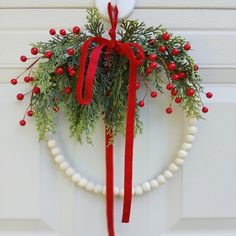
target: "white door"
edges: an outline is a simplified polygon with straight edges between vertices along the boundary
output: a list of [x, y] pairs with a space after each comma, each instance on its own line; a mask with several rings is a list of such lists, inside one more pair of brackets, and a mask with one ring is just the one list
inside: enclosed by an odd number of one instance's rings
[[[116, 200], [115, 205], [116, 236], [180, 236], [184, 235], [217, 236], [236, 235], [236, 192], [235, 188], [236, 178], [236, 134], [236, 27], [236, 2], [232, 0], [197, 0], [181, 1], [169, 0], [163, 1], [139, 0], [132, 17], [144, 21], [149, 25], [157, 25], [162, 24], [176, 33], [186, 37], [191, 41], [194, 49], [192, 53], [201, 68], [200, 72], [206, 88], [213, 91], [214, 97], [208, 105], [210, 110], [205, 120], [199, 122], [196, 140], [183, 169], [166, 185], [146, 195], [133, 199], [131, 222], [127, 225], [121, 225], [122, 200]], [[107, 235], [104, 197], [93, 195], [77, 188], [56, 168], [44, 143], [38, 143], [37, 133], [32, 123], [23, 128], [17, 124], [23, 113], [26, 104], [16, 102], [15, 95], [20, 91], [27, 91], [27, 87], [23, 83], [15, 87], [9, 85], [8, 80], [22, 70], [22, 65], [18, 61], [19, 56], [31, 48], [27, 45], [31, 42], [48, 39], [48, 28], [70, 28], [75, 25], [83, 26], [85, 22], [85, 8], [93, 6], [93, 1], [57, 0], [52, 1], [16, 0], [0, 0], [0, 106], [1, 110], [0, 121], [0, 236], [53, 236], [102, 236]], [[143, 111], [144, 131], [135, 141], [134, 184], [142, 182], [160, 172], [173, 157], [181, 140], [183, 129], [183, 121], [181, 112], [177, 112], [170, 116], [165, 115], [163, 111], [166, 104], [164, 99], [160, 99], [156, 102], [150, 101]], [[99, 124], [94, 139], [94, 147], [85, 144], [81, 146], [68, 137], [66, 125], [62, 118], [57, 121], [60, 125], [57, 137], [71, 163], [90, 179], [104, 184], [105, 172], [103, 123]], [[118, 138], [115, 148], [115, 183], [120, 186], [123, 182], [123, 138]]]

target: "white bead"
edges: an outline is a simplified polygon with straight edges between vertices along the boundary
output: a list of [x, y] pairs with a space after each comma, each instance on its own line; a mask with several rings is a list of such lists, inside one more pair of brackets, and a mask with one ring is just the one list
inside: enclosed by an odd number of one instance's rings
[[66, 175], [70, 177], [71, 176], [75, 173], [75, 170], [71, 167], [69, 167], [65, 172]]
[[88, 182], [90, 183], [87, 183], [86, 188], [87, 191], [93, 191], [95, 186], [96, 185], [92, 182]]
[[188, 120], [188, 124], [191, 126], [195, 126], [197, 123], [197, 119], [195, 118], [191, 118]]
[[135, 187], [135, 195], [139, 196], [143, 194], [143, 191], [141, 186], [139, 185]]
[[136, 195], [135, 194], [135, 190], [133, 186], [132, 188], [132, 196]]
[[52, 139], [48, 141], [47, 144], [49, 148], [54, 148], [56, 145], [56, 141]]
[[194, 141], [194, 136], [192, 135], [187, 135], [185, 139], [186, 139], [186, 142], [191, 143]]
[[106, 194], [106, 186], [103, 186], [102, 193], [105, 197]]
[[185, 151], [181, 149], [177, 152], [177, 157], [182, 158], [188, 157], [187, 156], [188, 153]]
[[65, 170], [69, 167], [69, 163], [65, 161], [64, 161], [60, 164], [60, 168], [63, 170]]
[[175, 160], [175, 164], [179, 166], [182, 166], [184, 164], [184, 160], [179, 158], [176, 158]]
[[177, 166], [173, 163], [172, 163], [168, 166], [168, 170], [173, 171], [171, 172], [176, 172], [178, 170], [178, 166]]
[[96, 185], [94, 188], [93, 192], [96, 194], [98, 194], [102, 193], [102, 186], [100, 185]]
[[183, 143], [182, 145], [182, 149], [186, 151], [190, 150], [192, 148], [192, 144], [188, 143]]
[[157, 178], [158, 183], [160, 184], [164, 184], [166, 181], [165, 177], [163, 175], [159, 175]]
[[124, 188], [120, 188], [119, 193], [119, 197], [123, 198], [124, 196]]
[[87, 180], [86, 178], [81, 178], [79, 182], [78, 183], [79, 186], [81, 187], [85, 187], [86, 186], [88, 181]]
[[60, 154], [60, 149], [57, 147], [55, 147], [51, 149], [51, 154], [54, 156], [56, 156]]
[[188, 133], [191, 134], [196, 134], [197, 130], [197, 127], [193, 126], [190, 126], [188, 129]]
[[114, 187], [114, 196], [118, 196], [119, 194], [119, 188], [115, 186]]
[[165, 178], [169, 179], [173, 177], [173, 174], [168, 170], [166, 170], [166, 172], [165, 170], [163, 174]]
[[147, 182], [146, 182], [142, 184], [142, 188], [144, 192], [149, 192], [151, 189], [151, 187], [149, 183]]
[[152, 179], [150, 182], [151, 187], [153, 188], [157, 188], [159, 185], [158, 181], [156, 179]]
[[71, 180], [72, 178], [72, 182], [77, 183], [78, 183], [81, 178], [80, 174], [76, 173], [74, 175], [73, 173]]
[[61, 155], [57, 155], [54, 159], [54, 161], [58, 164], [59, 164], [64, 161], [64, 156], [60, 154]]

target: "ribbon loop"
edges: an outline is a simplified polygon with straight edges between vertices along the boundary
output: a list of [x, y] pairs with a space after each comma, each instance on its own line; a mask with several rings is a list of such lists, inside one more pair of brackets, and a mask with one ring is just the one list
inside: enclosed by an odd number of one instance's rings
[[[113, 7], [110, 2], [108, 5], [108, 12], [111, 24], [111, 29], [109, 30], [110, 40], [100, 37], [92, 37], [85, 42], [81, 48], [81, 52], [78, 77], [76, 88], [76, 93], [78, 104], [89, 105], [92, 100], [93, 89], [96, 72], [101, 52], [105, 50], [110, 53], [112, 50], [121, 55], [126, 57], [129, 61], [129, 69], [128, 94], [126, 124], [125, 152], [124, 189], [124, 198], [122, 222], [126, 223], [129, 222], [132, 196], [132, 170], [133, 154], [134, 132], [136, 101], [136, 79], [137, 67], [144, 58], [144, 52], [142, 48], [139, 44], [131, 42], [125, 43], [116, 40], [116, 29], [118, 21], [118, 10], [117, 6]], [[109, 143], [110, 139], [112, 136], [112, 130], [106, 131], [106, 166], [107, 206], [107, 219], [109, 236], [114, 236], [113, 207], [113, 156], [113, 145]], [[88, 63], [86, 76], [85, 71], [89, 48], [92, 42], [98, 44], [92, 50]]]

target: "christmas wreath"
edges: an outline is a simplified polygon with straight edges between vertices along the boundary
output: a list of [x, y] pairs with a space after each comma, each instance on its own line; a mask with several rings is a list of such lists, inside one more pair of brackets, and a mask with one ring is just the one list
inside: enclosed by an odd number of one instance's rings
[[[109, 32], [110, 39], [105, 38], [105, 29], [97, 9], [88, 9], [87, 22], [83, 31], [76, 25], [70, 32], [62, 29], [57, 33], [55, 29], [50, 29], [49, 33], [53, 37], [47, 42], [34, 43], [31, 51], [32, 57], [21, 56], [20, 61], [25, 62], [32, 60], [31, 64], [19, 75], [10, 81], [13, 85], [17, 84], [20, 77], [24, 76], [24, 82], [31, 84], [32, 88], [27, 94], [17, 93], [17, 100], [23, 100], [27, 95], [29, 99], [29, 105], [19, 125], [26, 126], [26, 116], [33, 117], [39, 134], [39, 139], [43, 140], [46, 134], [55, 132], [56, 125], [55, 119], [60, 109], [66, 114], [70, 125], [71, 135], [77, 138], [81, 143], [84, 134], [88, 143], [92, 143], [91, 137], [96, 126], [97, 120], [102, 117], [106, 128], [106, 187], [108, 227], [109, 235], [114, 235], [113, 218], [113, 140], [118, 133], [124, 134], [126, 139], [125, 148], [125, 169], [124, 192], [123, 222], [129, 221], [132, 192], [132, 171], [133, 143], [134, 135], [142, 131], [142, 123], [139, 116], [140, 109], [145, 106], [145, 100], [149, 96], [154, 99], [164, 92], [170, 94], [170, 99], [167, 103], [166, 113], [169, 114], [173, 112], [172, 103], [177, 103], [183, 110], [188, 118], [202, 118], [201, 112], [206, 113], [208, 109], [202, 102], [200, 95], [203, 92], [208, 99], [214, 95], [210, 92], [204, 92], [198, 72], [198, 67], [188, 52], [192, 47], [186, 39], [174, 35], [161, 26], [155, 27], [146, 27], [144, 23], [140, 23], [135, 20], [121, 20], [118, 26], [118, 9], [109, 3], [108, 9], [111, 25]], [[141, 85], [146, 89], [141, 100], [135, 99]], [[162, 76], [164, 71], [166, 76]]]

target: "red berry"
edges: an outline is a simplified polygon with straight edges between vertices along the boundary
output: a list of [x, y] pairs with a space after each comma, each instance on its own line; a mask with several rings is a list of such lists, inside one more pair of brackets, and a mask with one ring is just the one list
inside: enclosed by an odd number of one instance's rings
[[30, 109], [27, 113], [27, 115], [31, 117], [32, 115], [33, 117], [33, 111], [31, 110]]
[[49, 34], [51, 35], [55, 35], [56, 34], [56, 30], [54, 29], [50, 29]]
[[16, 85], [17, 83], [17, 79], [11, 79], [11, 81], [10, 81], [12, 85]]
[[41, 90], [40, 88], [36, 86], [36, 87], [33, 88], [33, 93], [38, 94], [42, 91]]
[[65, 72], [64, 71], [62, 67], [57, 67], [55, 71], [55, 72], [57, 75], [61, 75]]
[[188, 51], [189, 50], [191, 49], [191, 45], [188, 43], [187, 42], [184, 46], [184, 50]]
[[143, 59], [139, 59], [137, 62], [137, 65], [140, 66], [143, 64]]
[[208, 112], [208, 108], [204, 106], [202, 109], [203, 114], [204, 113], [207, 113]]
[[159, 52], [164, 53], [166, 50], [166, 46], [162, 45], [160, 46], [159, 47]]
[[174, 86], [172, 83], [168, 83], [166, 86], [167, 91], [168, 90], [172, 90]]
[[196, 63], [194, 66], [194, 70], [197, 71], [198, 71], [199, 67]]
[[25, 126], [26, 125], [26, 121], [24, 120], [20, 120], [19, 124], [21, 125], [19, 126]]
[[22, 62], [26, 62], [27, 61], [27, 57], [23, 55], [23, 56], [20, 57], [20, 59]]
[[148, 57], [149, 60], [154, 61], [157, 59], [157, 55], [155, 54], [149, 54]]
[[166, 32], [162, 34], [162, 39], [166, 41], [167, 41], [171, 38], [170, 37], [169, 33]]
[[52, 57], [53, 53], [51, 51], [47, 51], [47, 53], [46, 51], [44, 55], [45, 57], [46, 58], [50, 59]]
[[156, 41], [155, 39], [149, 39], [148, 42], [150, 45], [155, 45]]
[[171, 62], [170, 64], [169, 62], [168, 68], [170, 71], [175, 70], [177, 69], [175, 68], [177, 68], [175, 63]]
[[178, 74], [174, 74], [170, 77], [175, 81], [176, 81], [180, 79]]
[[73, 55], [75, 53], [74, 49], [71, 48], [67, 49], [68, 56], [69, 55]]
[[182, 99], [180, 97], [176, 97], [175, 100], [175, 101], [177, 104], [181, 103]]
[[187, 96], [193, 96], [195, 94], [195, 90], [191, 88], [188, 88], [186, 92]]
[[31, 81], [31, 77], [30, 76], [26, 76], [25, 78], [24, 76], [24, 81], [25, 83], [29, 83]]
[[69, 71], [69, 75], [72, 77], [74, 77], [76, 75], [76, 71], [73, 69]]
[[80, 27], [78, 26], [74, 26], [72, 30], [74, 34], [79, 34], [80, 32]]
[[157, 63], [155, 61], [151, 61], [149, 64], [149, 66], [152, 70], [153, 69], [157, 68]]
[[173, 110], [172, 109], [171, 107], [167, 107], [166, 109], [166, 113], [169, 114], [171, 114]]
[[32, 49], [31, 47], [31, 52], [33, 55], [37, 55], [38, 53], [38, 48], [34, 47]]
[[[138, 51], [136, 55], [136, 59], [137, 59], [140, 60], [138, 59], [143, 60], [144, 59], [144, 55], [142, 54]], [[118, 48], [120, 47], [116, 48], [117, 51], [117, 48], [119, 52], [120, 48]]]
[[53, 105], [53, 108], [54, 112], [58, 112], [59, 111], [59, 107], [55, 105], [54, 107]]
[[211, 92], [207, 92], [206, 95], [206, 97], [210, 99], [211, 98], [213, 97], [213, 93]]
[[176, 89], [172, 89], [171, 91], [171, 95], [174, 96], [176, 96], [178, 92]]
[[18, 100], [23, 100], [24, 98], [24, 94], [20, 93], [18, 94], [16, 95], [18, 96], [16, 96]]
[[173, 48], [171, 52], [173, 56], [174, 55], [175, 56], [179, 54], [180, 52], [177, 48]]
[[65, 87], [64, 90], [65, 95], [66, 94], [70, 94], [71, 92], [71, 88], [69, 87]]
[[68, 66], [67, 69], [68, 73], [69, 72], [74, 69], [72, 66]]
[[178, 73], [179, 79], [182, 79], [186, 77], [186, 73], [184, 72], [180, 72]]
[[60, 35], [65, 36], [66, 35], [66, 31], [63, 29], [62, 29], [59, 31]]
[[148, 75], [152, 73], [152, 68], [148, 67], [145, 72], [147, 76]]
[[139, 89], [140, 87], [140, 83], [138, 81], [136, 84], [136, 89]]
[[152, 99], [153, 98], [157, 97], [157, 92], [156, 91], [152, 91], [151, 94]]
[[138, 106], [140, 107], [144, 107], [145, 104], [143, 100], [142, 100], [138, 102]]

